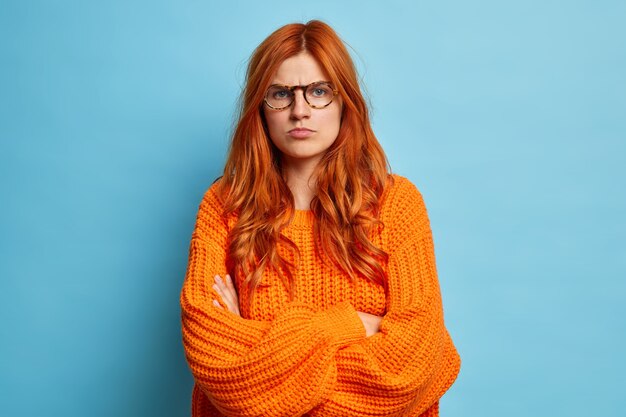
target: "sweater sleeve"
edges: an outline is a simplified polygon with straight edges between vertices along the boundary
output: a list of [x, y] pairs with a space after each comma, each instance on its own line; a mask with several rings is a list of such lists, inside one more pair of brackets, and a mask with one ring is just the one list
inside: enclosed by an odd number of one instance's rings
[[228, 227], [221, 214], [221, 205], [212, 187], [201, 203], [190, 246], [188, 269], [181, 293], [182, 325], [183, 343], [187, 360], [195, 380], [196, 388], [203, 392], [215, 407], [226, 416], [286, 416], [301, 415], [320, 403], [331, 391], [337, 377], [335, 354], [342, 348], [365, 338], [365, 330], [353, 307], [346, 303], [340, 303], [327, 310], [317, 311], [302, 303], [292, 303], [285, 305], [271, 322], [244, 319], [225, 310], [212, 306], [212, 300], [218, 298], [212, 287], [214, 274], [226, 274], [225, 255], [228, 233]]
[[390, 202], [394, 216], [385, 221], [392, 249], [387, 267], [388, 282], [387, 309], [378, 334], [341, 349], [336, 353], [337, 381], [330, 396], [309, 415], [313, 416], [369, 416], [376, 415], [399, 416], [438, 416], [438, 400], [455, 380], [460, 368], [460, 358], [444, 325], [441, 295], [436, 271], [433, 241], [427, 213], [421, 196], [415, 187], [406, 180], [404, 185], [400, 184], [399, 197]]

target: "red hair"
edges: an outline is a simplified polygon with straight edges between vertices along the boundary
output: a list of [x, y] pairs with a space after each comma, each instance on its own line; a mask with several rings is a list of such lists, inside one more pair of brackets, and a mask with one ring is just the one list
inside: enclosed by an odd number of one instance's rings
[[276, 30], [257, 47], [250, 60], [246, 75], [246, 85], [241, 97], [239, 118], [233, 136], [220, 187], [224, 202], [226, 216], [234, 214], [237, 219], [230, 233], [227, 257], [229, 272], [246, 279], [252, 295], [260, 282], [264, 268], [276, 268], [287, 288], [292, 289], [292, 264], [280, 255], [277, 246], [283, 245], [297, 254], [297, 247], [279, 232], [290, 223], [295, 211], [293, 196], [282, 175], [280, 152], [271, 142], [263, 115], [263, 99], [275, 73], [284, 60], [305, 51], [316, 59], [339, 93], [343, 102], [341, 126], [337, 138], [321, 160], [316, 172], [317, 192], [310, 205], [316, 219], [315, 232], [322, 247], [317, 249], [351, 277], [359, 275], [383, 285], [385, 284], [382, 264], [387, 258], [387, 254], [372, 243], [370, 237], [374, 229], [383, 226], [378, 219], [381, 196], [390, 178], [387, 159], [371, 128], [366, 101], [361, 93], [354, 64], [343, 42], [331, 27], [321, 21], [313, 20], [305, 24], [289, 24]]

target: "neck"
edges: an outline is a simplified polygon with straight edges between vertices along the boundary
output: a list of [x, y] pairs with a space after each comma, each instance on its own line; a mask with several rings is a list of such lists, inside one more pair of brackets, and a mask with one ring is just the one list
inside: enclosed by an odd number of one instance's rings
[[316, 184], [315, 171], [318, 161], [291, 161], [284, 158], [282, 162], [286, 182], [291, 191], [294, 198], [295, 209], [300, 210], [310, 210], [310, 204], [316, 193]]

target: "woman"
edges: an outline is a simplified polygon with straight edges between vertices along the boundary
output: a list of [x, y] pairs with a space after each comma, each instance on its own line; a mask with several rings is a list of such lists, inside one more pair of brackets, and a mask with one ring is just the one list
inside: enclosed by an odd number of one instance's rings
[[255, 51], [249, 64], [240, 114], [223, 175], [206, 193], [200, 207], [191, 242], [188, 271], [181, 295], [183, 338], [186, 356], [195, 380], [192, 402], [192, 416], [438, 416], [438, 400], [456, 379], [461, 361], [445, 328], [429, 221], [421, 195], [407, 179], [389, 174], [385, 156], [373, 133], [353, 63], [342, 41], [329, 26], [316, 20], [305, 24], [289, 24], [273, 32]]

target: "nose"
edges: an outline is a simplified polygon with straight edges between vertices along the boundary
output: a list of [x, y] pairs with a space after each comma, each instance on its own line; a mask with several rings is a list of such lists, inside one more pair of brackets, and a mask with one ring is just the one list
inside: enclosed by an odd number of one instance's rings
[[304, 93], [302, 89], [297, 89], [294, 93], [294, 100], [291, 109], [291, 117], [296, 120], [300, 120], [301, 119], [310, 117], [311, 109], [307, 103], [304, 97]]

